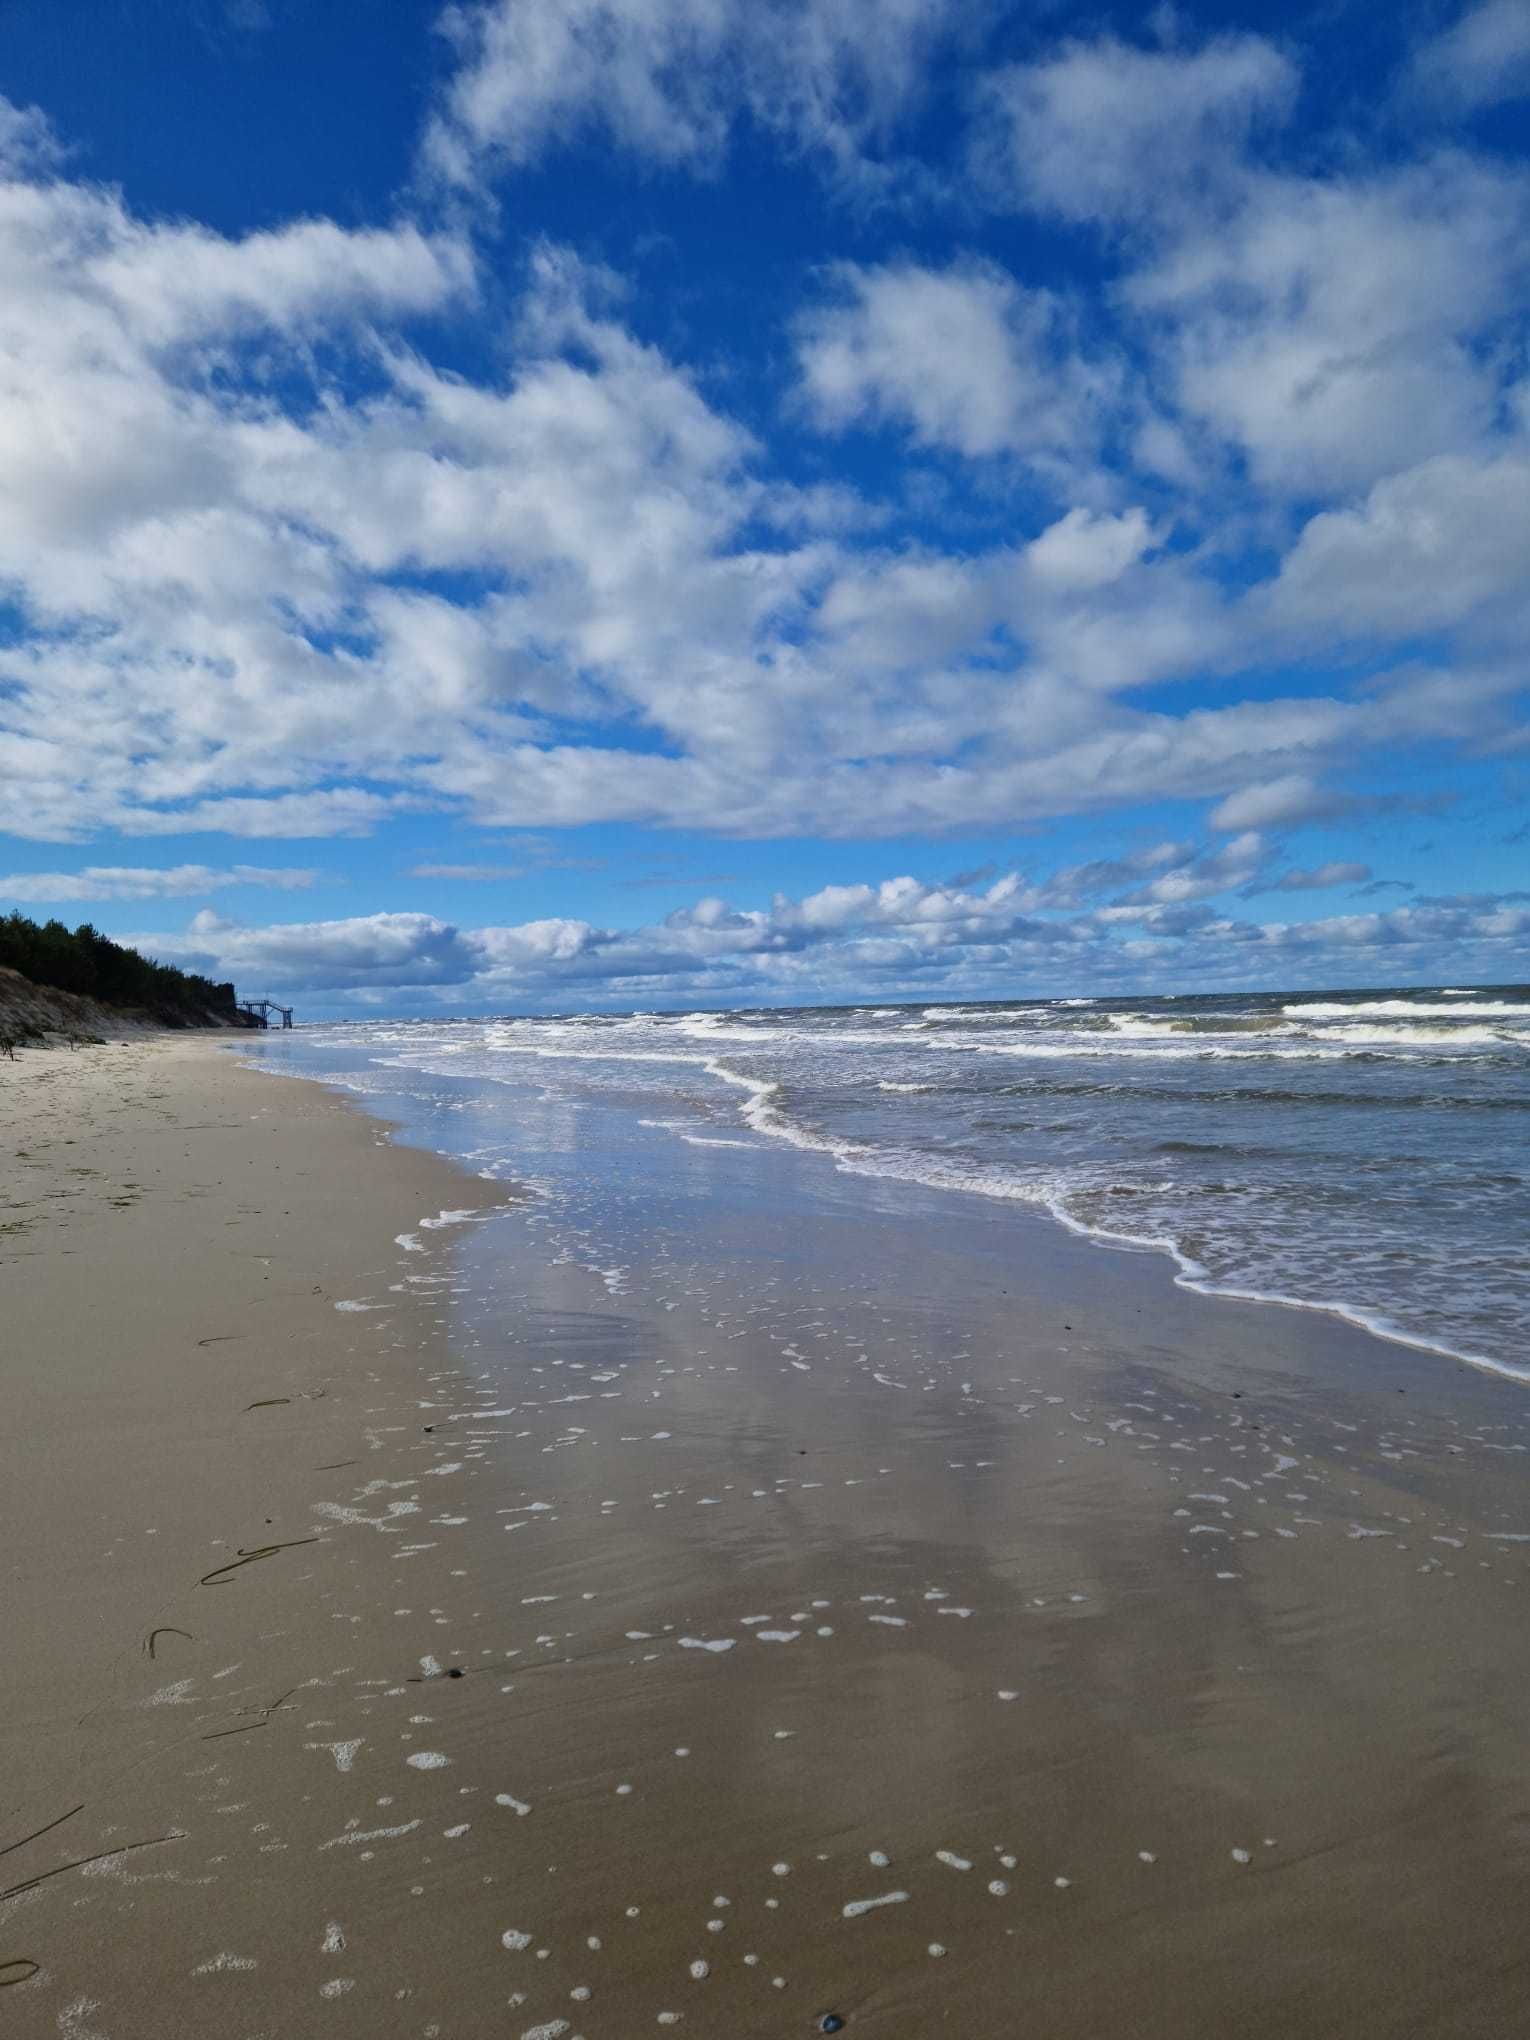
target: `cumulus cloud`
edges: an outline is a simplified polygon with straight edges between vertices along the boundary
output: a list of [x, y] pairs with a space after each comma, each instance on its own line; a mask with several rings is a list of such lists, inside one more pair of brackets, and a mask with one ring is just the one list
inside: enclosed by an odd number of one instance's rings
[[[1236, 36], [1150, 48], [1074, 41], [989, 81], [985, 101], [1003, 203], [1107, 231], [1067, 293], [975, 253], [839, 264], [764, 339], [796, 348], [789, 448], [767, 406], [654, 344], [621, 279], [563, 249], [530, 249], [523, 279], [488, 275], [470, 238], [403, 215], [368, 228], [299, 220], [238, 238], [137, 213], [122, 195], [76, 175], [39, 118], [7, 107], [0, 122], [0, 595], [0, 828], [43, 841], [201, 833], [276, 839], [365, 834], [409, 814], [502, 830], [624, 821], [737, 835], [958, 833], [1152, 801], [1205, 801], [1231, 837], [1340, 812], [1324, 779], [1395, 743], [1510, 745], [1523, 686], [1526, 180], [1470, 148], [1374, 160], [1356, 137], [1319, 174], [1278, 155], [1296, 59], [1267, 40]], [[429, 146], [440, 175], [478, 181], [592, 134], [669, 166], [715, 167], [742, 118], [754, 138], [841, 167], [862, 159], [919, 99], [922, 57], [972, 15], [929, 0], [495, 0], [452, 15], [456, 64], [437, 102]], [[496, 346], [467, 374], [432, 323], [494, 303]], [[873, 491], [849, 438], [870, 427], [893, 443], [888, 489]], [[1323, 659], [1282, 697], [1270, 675]], [[436, 874], [506, 867], [468, 852]]]
[[[1357, 972], [1416, 969], [1444, 955], [1473, 962], [1486, 981], [1511, 976], [1530, 929], [1522, 894], [1467, 897], [1310, 921], [1254, 923], [1229, 919], [1206, 903], [1262, 853], [1252, 842], [1198, 855], [1185, 845], [1153, 846], [1117, 867], [1138, 873], [1167, 858], [1191, 875], [1183, 891], [1156, 881], [1132, 897], [1065, 912], [1066, 877], [1034, 883], [1013, 872], [978, 890], [905, 877], [825, 887], [797, 899], [779, 894], [768, 909], [738, 909], [715, 895], [645, 927], [605, 928], [571, 917], [465, 930], [426, 915], [382, 913], [344, 921], [248, 928], [203, 911], [182, 934], [138, 938], [152, 953], [241, 983], [345, 1008], [384, 999], [422, 1010], [562, 1010], [573, 1004], [781, 1003], [833, 996], [957, 996], [980, 991], [995, 978], [1041, 992], [1099, 984], [1152, 981], [1155, 972], [1181, 984], [1208, 970], [1225, 975], [1228, 946], [1236, 946], [1244, 982], [1289, 983], [1297, 969], [1352, 982]], [[1072, 895], [1110, 884], [1104, 867], [1073, 873]], [[1315, 884], [1348, 884], [1349, 877], [1294, 874]]]
[[1280, 121], [1295, 99], [1298, 80], [1293, 64], [1274, 44], [1258, 36], [1218, 37], [1196, 50], [1138, 48], [1111, 37], [1070, 43], [1040, 61], [1001, 69], [987, 80], [980, 163], [999, 202], [1016, 200], [1071, 221], [1137, 219], [1215, 178], [1259, 124]]
[[1218, 211], [1193, 208], [1169, 221], [1123, 287], [1152, 337], [1180, 408], [1238, 450], [1262, 485], [1301, 497], [1363, 489], [1385, 474], [1451, 451], [1488, 448], [1499, 431], [1514, 361], [1493, 344], [1504, 321], [1519, 324], [1530, 257], [1530, 181], [1522, 172], [1450, 152], [1420, 161], [1322, 178], [1250, 170], [1231, 184]]
[[1245, 886], [1263, 866], [1268, 847], [1261, 833], [1251, 829], [1202, 854], [1157, 874], [1126, 897], [1122, 904], [1180, 905], [1215, 897], [1233, 887]]
[[1076, 461], [1096, 445], [1115, 378], [1110, 366], [1088, 360], [1069, 309], [1047, 290], [1025, 288], [990, 264], [965, 263], [941, 271], [902, 263], [874, 269], [845, 264], [835, 273], [833, 300], [801, 318], [797, 339], [803, 395], [818, 423], [835, 430], [870, 417], [908, 425], [916, 442], [978, 457], [1009, 454], [1053, 464]]
[[[1184, 424], [1235, 450], [1265, 487], [1298, 497], [1363, 488], [1400, 467], [1492, 441], [1516, 370], [1516, 348], [1499, 344], [1499, 326], [1522, 315], [1530, 238], [1530, 186], [1522, 170], [1453, 148], [1311, 175], [1282, 163], [1274, 145], [1300, 80], [1293, 58], [1265, 39], [1243, 35], [1150, 50], [1102, 37], [996, 73], [987, 86], [986, 181], [995, 201], [1115, 233], [1122, 292], [1183, 424], [1158, 416], [1144, 422], [1138, 447], [1176, 472], [1188, 458]], [[1510, 84], [1526, 32], [1518, 0], [1488, 1], [1421, 58], [1441, 78]]]
[[349, 919], [251, 928], [204, 909], [192, 918], [183, 937], [137, 936], [135, 945], [166, 961], [215, 958], [225, 977], [235, 979], [249, 992], [258, 980], [262, 987], [316, 991], [351, 991], [462, 984], [472, 973], [476, 953], [454, 927], [426, 914], [383, 912]]
[[1092, 593], [1119, 580], [1155, 543], [1147, 513], [1137, 505], [1118, 515], [1096, 514], [1077, 506], [1045, 530], [1025, 548], [1024, 560], [1031, 575], [1049, 588]]
[[1470, 623], [1478, 634], [1511, 635], [1520, 642], [1530, 600], [1523, 564], [1530, 555], [1530, 448], [1512, 447], [1492, 458], [1447, 453], [1378, 482], [1359, 504], [1322, 512], [1310, 519], [1282, 566], [1270, 599], [1278, 615], [1299, 627], [1347, 636], [1382, 635], [1402, 637]]
[[[58, 840], [105, 826], [144, 835], [209, 829], [267, 837], [363, 832], [400, 813], [433, 807], [490, 824], [563, 826], [606, 817], [772, 835], [810, 826], [847, 834], [958, 827], [1152, 795], [1219, 795], [1258, 767], [1326, 748], [1367, 713], [1330, 704], [1233, 703], [1171, 718], [1106, 704], [1109, 695], [1192, 669], [1230, 641], [1226, 600], [1183, 559], [1154, 559], [1155, 533], [1141, 509], [1068, 509], [1025, 544], [978, 557], [887, 553], [770, 526], [774, 501], [753, 436], [707, 401], [692, 377], [610, 318], [608, 284], [557, 250], [539, 255], [522, 308], [520, 354], [503, 383], [477, 384], [442, 372], [398, 341], [399, 322], [472, 293], [461, 245], [418, 235], [272, 235], [236, 242], [134, 220], [114, 193], [23, 176], [0, 189], [0, 241], [28, 288], [0, 309], [0, 440], [11, 483], [0, 511], [0, 568], [35, 628], [0, 655], [0, 826]], [[254, 318], [296, 392], [283, 402], [237, 376], [241, 339]], [[323, 378], [308, 340], [365, 347], [371, 379], [360, 397]], [[179, 297], [165, 280], [181, 258], [203, 283]], [[477, 576], [479, 595], [443, 594], [433, 576]], [[632, 748], [620, 732], [636, 723], [661, 742]]]

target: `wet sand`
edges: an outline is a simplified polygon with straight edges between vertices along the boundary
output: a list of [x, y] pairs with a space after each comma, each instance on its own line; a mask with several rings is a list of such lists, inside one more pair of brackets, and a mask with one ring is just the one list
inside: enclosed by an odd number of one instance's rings
[[[21, 2035], [515, 2035], [615, 2040], [676, 2025], [709, 2037], [842, 2030], [890, 2035], [1509, 2035], [1525, 2028], [1530, 1857], [1530, 1510], [1526, 1392], [1321, 1318], [1187, 1296], [1156, 1261], [1095, 1251], [1041, 1223], [898, 1194], [728, 1204], [729, 1156], [699, 1249], [653, 1187], [651, 1253], [617, 1268], [557, 1218], [412, 1149], [321, 1088], [252, 1072], [210, 1044], [148, 1042], [0, 1064], [6, 1637], [0, 1675], [0, 2023]], [[422, 1226], [443, 1209], [483, 1222]]]

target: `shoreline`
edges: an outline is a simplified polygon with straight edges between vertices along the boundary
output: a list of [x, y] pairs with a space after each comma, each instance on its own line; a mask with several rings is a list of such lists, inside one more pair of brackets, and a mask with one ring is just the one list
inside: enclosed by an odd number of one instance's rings
[[[34, 1208], [0, 1265], [32, 1352], [9, 1340], [11, 1549], [3, 1777], [0, 1814], [0, 2007], [19, 2030], [150, 2040], [168, 2032], [545, 2035], [622, 2040], [662, 2020], [764, 2039], [835, 2013], [853, 2032], [1094, 2035], [1108, 2022], [1144, 2036], [1479, 2036], [1506, 2031], [1524, 1992], [1518, 1925], [1530, 1888], [1523, 1466], [1530, 1420], [1506, 1381], [1425, 1361], [1381, 1371], [1366, 1334], [1179, 1290], [1161, 1262], [1088, 1253], [1049, 1221], [981, 1224], [946, 1193], [857, 1202], [805, 1177], [776, 1145], [725, 1162], [681, 1148], [669, 1175], [590, 1129], [566, 1153], [584, 1202], [553, 1194], [496, 1217], [508, 1191], [387, 1130], [387, 1108], [181, 1039], [29, 1061], [33, 1133], [6, 1107]], [[422, 1228], [420, 1219], [476, 1207], [493, 1222]]]
[[[1050, 1200], [1021, 1193], [995, 1192], [963, 1182], [857, 1166], [846, 1145], [802, 1130], [767, 1124], [769, 1110], [755, 1117], [750, 1110], [779, 1085], [720, 1068], [714, 1059], [677, 1054], [671, 1059], [688, 1067], [701, 1067], [723, 1084], [752, 1094], [738, 1107], [742, 1123], [775, 1151], [827, 1161], [832, 1174], [894, 1186], [916, 1201], [927, 1195], [962, 1206], [970, 1200], [990, 1218], [1002, 1215], [1036, 1237], [1066, 1240], [1116, 1259], [1163, 1271], [1173, 1289], [1182, 1296], [1277, 1316], [1288, 1313], [1322, 1319], [1368, 1346], [1373, 1343], [1425, 1368], [1410, 1379], [1409, 1392], [1445, 1391], [1466, 1375], [1530, 1389], [1530, 1363], [1521, 1368], [1417, 1335], [1359, 1306], [1226, 1286], [1195, 1272], [1200, 1267], [1173, 1242], [1114, 1233], [1077, 1220]], [[405, 1122], [384, 1112], [386, 1097], [334, 1077], [304, 1073], [299, 1080], [321, 1084], [398, 1128]], [[1299, 1331], [1283, 1336], [1276, 1331], [1269, 1342], [1279, 1347], [1302, 1342]], [[245, 1043], [235, 1050], [247, 1067], [262, 1068]], [[449, 1150], [420, 1142], [419, 1151], [448, 1156]]]
[[[1064, 1231], [1104, 1251], [1163, 1257], [1173, 1264], [1175, 1286], [1192, 1294], [1275, 1309], [1316, 1313], [1331, 1317], [1379, 1341], [1425, 1353], [1530, 1388], [1530, 1364], [1520, 1367], [1408, 1332], [1387, 1317], [1354, 1305], [1242, 1288], [1218, 1282], [1173, 1240], [1120, 1233], [1076, 1219], [1058, 1199], [967, 1185], [855, 1165], [853, 1148], [787, 1129], [765, 1101], [779, 1084], [754, 1083], [754, 1094], [739, 1111], [744, 1123], [764, 1137], [781, 1140], [802, 1152], [823, 1154], [841, 1173], [919, 1185], [931, 1189], [984, 1198], [1042, 1212]], [[750, 1081], [711, 1062], [703, 1066], [727, 1083], [740, 1086]]]
[[[800, 1153], [821, 1156], [840, 1174], [990, 1202], [1037, 1214], [1066, 1233], [1106, 1252], [1162, 1258], [1172, 1264], [1174, 1285], [1187, 1293], [1224, 1301], [1325, 1316], [1384, 1344], [1427, 1355], [1525, 1387], [1530, 1387], [1530, 1361], [1521, 1366], [1411, 1331], [1382, 1311], [1340, 1301], [1316, 1299], [1220, 1283], [1173, 1239], [1120, 1233], [1075, 1217], [1059, 1199], [1017, 1188], [992, 1189], [954, 1174], [904, 1172], [876, 1165], [874, 1151], [792, 1124], [773, 1102], [781, 1083], [727, 1068], [719, 1056], [678, 1052], [646, 1054], [644, 1061], [672, 1061], [681, 1066], [700, 1069], [724, 1087], [748, 1094], [737, 1107], [739, 1121], [755, 1135]], [[542, 1047], [513, 1051], [531, 1057], [556, 1056], [556, 1051]]]
[[749, 1089], [751, 1096], [739, 1109], [742, 1121], [761, 1136], [778, 1139], [804, 1152], [824, 1154], [843, 1173], [895, 1181], [905, 1181], [1040, 1210], [1065, 1231], [1103, 1250], [1161, 1256], [1173, 1263], [1175, 1286], [1193, 1294], [1285, 1310], [1312, 1312], [1332, 1317], [1380, 1341], [1424, 1352], [1524, 1386], [1530, 1386], [1530, 1362], [1523, 1368], [1406, 1331], [1388, 1317], [1356, 1305], [1317, 1300], [1220, 1284], [1174, 1240], [1119, 1233], [1075, 1218], [1058, 1199], [940, 1181], [932, 1177], [904, 1176], [871, 1167], [856, 1168], [854, 1147], [792, 1128], [768, 1101], [781, 1086], [727, 1070], [714, 1058], [701, 1066], [727, 1084]]

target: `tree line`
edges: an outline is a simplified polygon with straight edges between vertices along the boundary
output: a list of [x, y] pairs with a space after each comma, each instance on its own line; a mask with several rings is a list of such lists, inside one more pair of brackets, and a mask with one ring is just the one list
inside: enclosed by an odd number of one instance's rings
[[36, 984], [92, 998], [108, 1005], [146, 1009], [160, 1018], [194, 1020], [207, 1015], [232, 1015], [236, 1009], [233, 983], [220, 983], [157, 962], [105, 936], [87, 922], [72, 931], [56, 918], [41, 924], [15, 910], [0, 920], [0, 963]]

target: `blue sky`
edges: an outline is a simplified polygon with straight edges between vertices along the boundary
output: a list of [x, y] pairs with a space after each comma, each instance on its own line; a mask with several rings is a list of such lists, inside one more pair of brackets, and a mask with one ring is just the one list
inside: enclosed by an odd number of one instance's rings
[[1527, 672], [1530, 631], [1530, 6], [1015, 8], [966, 0], [465, 0], [446, 9], [358, 0], [99, 0], [89, 13], [12, 0], [0, 41], [0, 906], [90, 920], [159, 954], [320, 1013], [463, 1012], [1305, 984], [1509, 981], [1530, 977]]

